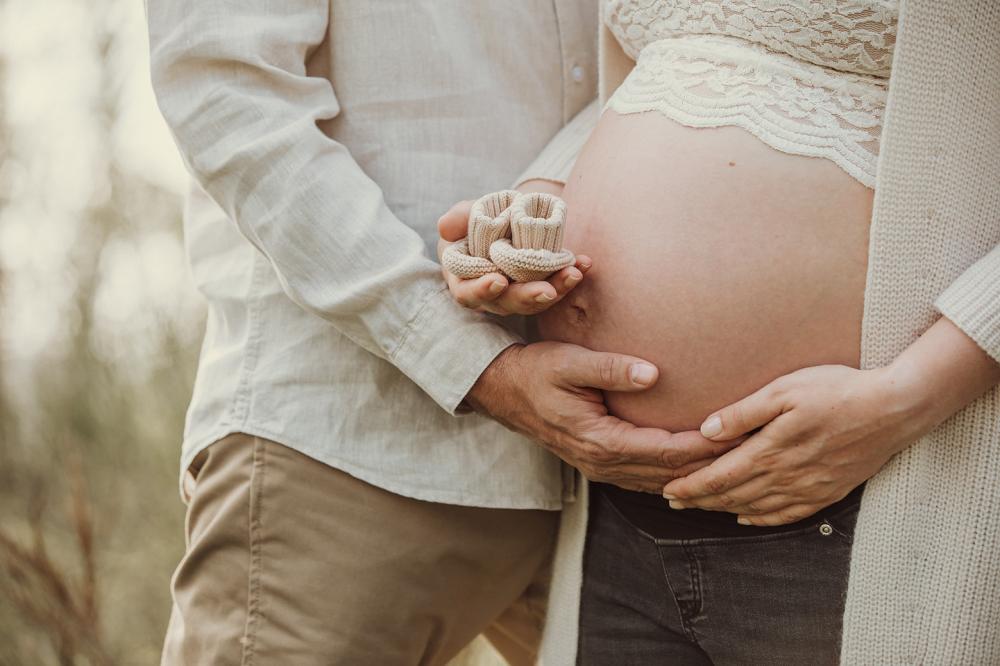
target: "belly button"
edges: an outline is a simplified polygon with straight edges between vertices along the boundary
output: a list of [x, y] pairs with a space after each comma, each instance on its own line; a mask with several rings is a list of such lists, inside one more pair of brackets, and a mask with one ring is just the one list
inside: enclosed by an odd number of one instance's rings
[[578, 294], [570, 294], [566, 300], [566, 317], [569, 324], [579, 327], [585, 327], [590, 325], [586, 301]]

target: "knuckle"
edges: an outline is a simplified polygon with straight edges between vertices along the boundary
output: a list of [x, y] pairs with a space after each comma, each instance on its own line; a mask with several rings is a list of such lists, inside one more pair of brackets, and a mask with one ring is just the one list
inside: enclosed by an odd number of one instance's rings
[[549, 355], [549, 361], [551, 364], [551, 368], [554, 373], [559, 376], [565, 376], [571, 373], [573, 365], [570, 355], [559, 348]]
[[754, 464], [757, 469], [762, 472], [773, 472], [777, 470], [777, 465], [773, 456], [763, 455], [765, 456], [759, 456], [754, 460]]
[[682, 452], [671, 449], [666, 449], [661, 452], [660, 457], [661, 464], [665, 467], [671, 469], [676, 469], [681, 467], [687, 462], [686, 457]]
[[666, 469], [661, 472], [661, 477], [664, 481], [664, 485], [668, 482], [672, 481], [679, 478], [681, 478], [685, 475], [683, 473], [675, 469]]
[[709, 477], [705, 482], [706, 488], [713, 494], [722, 494], [727, 488], [727, 483], [725, 478], [715, 476], [717, 477]]
[[803, 519], [807, 516], [804, 511], [800, 509], [794, 509], [790, 508], [779, 511], [778, 516], [783, 523], [793, 523]]
[[609, 465], [614, 463], [619, 460], [620, 456], [616, 449], [616, 445], [595, 446], [590, 449], [589, 458], [594, 462], [603, 465]]
[[723, 424], [739, 430], [743, 430], [747, 421], [746, 407], [740, 403], [732, 405], [727, 414], [723, 414]]
[[602, 382], [609, 385], [613, 383], [619, 367], [619, 362], [616, 356], [610, 355], [602, 356], [598, 364], [598, 374]]
[[728, 493], [724, 493], [718, 496], [718, 504], [723, 507], [728, 508], [734, 506], [736, 503], [735, 499]]
[[549, 307], [549, 303], [537, 303], [532, 301], [523, 305], [521, 309], [521, 314], [531, 315], [540, 313], [544, 311]]
[[766, 392], [766, 396], [768, 400], [776, 402], [784, 402], [795, 389], [797, 385], [797, 379], [790, 376], [784, 376], [773, 381], [768, 387]]

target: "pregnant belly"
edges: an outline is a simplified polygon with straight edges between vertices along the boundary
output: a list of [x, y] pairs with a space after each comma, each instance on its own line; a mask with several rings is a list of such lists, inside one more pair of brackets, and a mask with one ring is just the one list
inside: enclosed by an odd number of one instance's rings
[[586, 280], [569, 297], [538, 320], [542, 337], [643, 357], [661, 369], [656, 387], [640, 394], [609, 393], [607, 401], [612, 413], [638, 424], [675, 430], [696, 428], [710, 412], [747, 395], [777, 377], [803, 367], [825, 364], [858, 365], [872, 193], [828, 160], [778, 153], [740, 128], [695, 129], [682, 126], [657, 113], [623, 115], [606, 111], [576, 164], [564, 194], [570, 210], [565, 245], [595, 260]]

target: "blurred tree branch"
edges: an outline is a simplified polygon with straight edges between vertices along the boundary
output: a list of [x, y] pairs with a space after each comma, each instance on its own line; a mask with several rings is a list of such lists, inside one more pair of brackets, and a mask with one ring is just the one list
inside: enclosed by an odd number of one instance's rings
[[[86, 119], [89, 136], [98, 148], [86, 176], [96, 184], [90, 201], [73, 219], [74, 242], [63, 264], [45, 267], [72, 287], [69, 304], [51, 304], [51, 316], [57, 318], [66, 341], [27, 363], [5, 348], [0, 355], [0, 505], [5, 510], [0, 536], [0, 664], [72, 664], [153, 663], [159, 651], [169, 609], [169, 575], [182, 550], [182, 509], [176, 493], [176, 463], [184, 410], [190, 393], [197, 350], [178, 336], [175, 322], [162, 314], [151, 353], [164, 360], [141, 378], [114, 358], [95, 353], [95, 342], [104, 334], [95, 318], [95, 302], [105, 276], [101, 261], [110, 240], [133, 241], [155, 230], [180, 236], [179, 198], [123, 167], [114, 154], [114, 132], [122, 113], [121, 72], [137, 59], [122, 46], [123, 17], [132, 0], [92, 0], [86, 14], [89, 25], [78, 26], [99, 69], [92, 96], [70, 112]], [[0, 168], [12, 162], [32, 177], [61, 156], [32, 153], [29, 133], [13, 126], [8, 117], [11, 88], [4, 86], [13, 65], [0, 43]], [[0, 322], [11, 322], [7, 289], [19, 279], [0, 264]], [[31, 208], [46, 212], [50, 192], [14, 192], [13, 197], [44, 197]], [[0, 187], [0, 215], [17, 203]], [[11, 0], [0, 0], [1, 21], [15, 15]], [[44, 510], [65, 500], [66, 511]], [[31, 295], [44, 302], [45, 292]], [[141, 18], [130, 29], [142, 29]]]

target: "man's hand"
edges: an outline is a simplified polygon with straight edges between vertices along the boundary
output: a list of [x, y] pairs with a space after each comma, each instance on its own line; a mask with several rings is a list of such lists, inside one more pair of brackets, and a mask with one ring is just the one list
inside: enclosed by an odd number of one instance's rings
[[[511, 284], [507, 278], [499, 273], [492, 273], [476, 279], [463, 280], [446, 271], [442, 271], [452, 294], [456, 301], [467, 308], [502, 315], [522, 314], [527, 315], [537, 314], [549, 308], [560, 300], [583, 280], [584, 275], [591, 265], [591, 259], [583, 255], [578, 255], [574, 266], [565, 268], [552, 275], [546, 280]], [[439, 237], [438, 256], [448, 244], [460, 240], [466, 236], [472, 201], [463, 201], [456, 204], [438, 220]]]
[[627, 489], [659, 493], [666, 482], [686, 475], [708, 465], [742, 440], [715, 443], [695, 431], [672, 433], [654, 428], [641, 428], [608, 414], [601, 391], [642, 391], [654, 385], [659, 374], [655, 366], [634, 357], [618, 354], [594, 352], [572, 344], [544, 342], [509, 347], [486, 369], [467, 396], [467, 403], [511, 429], [533, 438], [593, 481], [612, 483]]

